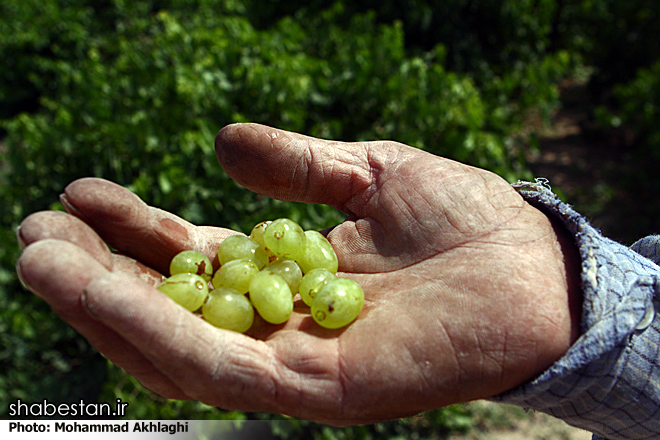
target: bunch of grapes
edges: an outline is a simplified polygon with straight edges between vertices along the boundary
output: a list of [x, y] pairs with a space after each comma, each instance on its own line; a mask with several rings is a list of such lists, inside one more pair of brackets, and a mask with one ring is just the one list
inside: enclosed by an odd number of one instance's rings
[[198, 252], [190, 250], [179, 253], [171, 260], [170, 275], [157, 288], [187, 310], [194, 312], [200, 311], [205, 320], [217, 327], [244, 333], [252, 326], [256, 312], [268, 323], [281, 324], [287, 321], [293, 312], [294, 300], [298, 293], [304, 303], [311, 308], [311, 316], [321, 326], [332, 329], [344, 327], [356, 319], [364, 305], [364, 293], [359, 284], [350, 279], [337, 277], [338, 261], [332, 246], [322, 234], [316, 231], [305, 231], [291, 219], [282, 218], [272, 221], [265, 221], [255, 225], [249, 236], [235, 235], [226, 238], [218, 247], [218, 260], [221, 266], [214, 274], [210, 258]]

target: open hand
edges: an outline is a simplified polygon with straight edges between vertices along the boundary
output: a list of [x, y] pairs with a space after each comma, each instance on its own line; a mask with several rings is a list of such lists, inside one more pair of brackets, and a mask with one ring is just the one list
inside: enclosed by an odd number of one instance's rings
[[218, 329], [177, 305], [154, 288], [167, 271], [170, 258], [183, 249], [195, 249], [214, 258], [219, 242], [236, 231], [191, 224], [169, 213], [148, 206], [125, 188], [101, 179], [82, 179], [69, 184], [61, 199], [68, 212], [37, 212], [24, 220], [17, 235], [24, 250], [17, 266], [21, 280], [111, 360], [158, 394], [175, 399], [193, 399], [227, 409], [281, 413], [336, 425], [367, 423], [400, 417], [453, 403], [491, 396], [530, 380], [562, 356], [578, 336], [580, 300], [578, 277], [579, 263], [573, 243], [565, 231], [528, 203], [504, 180], [495, 175], [394, 142], [345, 143], [321, 140], [250, 123], [226, 126], [216, 137], [216, 152], [221, 165], [237, 183], [266, 196], [299, 202], [328, 204], [349, 216], [327, 234], [339, 257], [339, 275], [357, 280], [365, 291], [365, 307], [358, 319], [345, 329], [325, 330], [311, 320], [308, 306], [297, 307], [288, 323], [277, 326], [259, 322], [245, 335]]

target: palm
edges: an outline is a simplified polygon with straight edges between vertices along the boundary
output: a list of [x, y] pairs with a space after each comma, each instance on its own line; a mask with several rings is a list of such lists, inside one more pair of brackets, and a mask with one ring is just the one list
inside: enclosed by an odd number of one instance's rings
[[[278, 412], [339, 424], [374, 421], [402, 416], [454, 402], [496, 394], [528, 379], [561, 355], [573, 337], [567, 300], [568, 280], [557, 235], [545, 216], [527, 204], [503, 181], [490, 173], [449, 162], [397, 144], [323, 144], [321, 149], [306, 138], [289, 138], [282, 132], [269, 133], [271, 142], [263, 142], [268, 129], [254, 126], [244, 130], [227, 130], [219, 139], [218, 157], [236, 181], [263, 194], [284, 199], [333, 205], [350, 216], [327, 235], [339, 255], [341, 275], [356, 279], [365, 289], [366, 303], [361, 317], [345, 330], [329, 331], [314, 325], [305, 307], [299, 307], [284, 326], [272, 326], [259, 321], [247, 336], [215, 329], [167, 301], [152, 288], [174, 253], [190, 247], [212, 255], [215, 248], [231, 231], [217, 228], [195, 227], [167, 213], [148, 207], [121, 187], [97, 180], [77, 182], [69, 187], [64, 202], [92, 228], [56, 214], [41, 214], [25, 221], [20, 234], [26, 244], [40, 241], [26, 250], [19, 266], [24, 280], [111, 359], [158, 392], [172, 398], [190, 398], [227, 408]], [[74, 276], [42, 263], [47, 254], [65, 255]], [[126, 256], [113, 256], [101, 245], [99, 236]], [[278, 171], [267, 175], [249, 172], [256, 166]], [[63, 278], [57, 289], [46, 275], [55, 273]], [[132, 295], [121, 295], [121, 282]], [[85, 285], [87, 295], [82, 303], [79, 296]], [[86, 313], [85, 303], [96, 315]]]

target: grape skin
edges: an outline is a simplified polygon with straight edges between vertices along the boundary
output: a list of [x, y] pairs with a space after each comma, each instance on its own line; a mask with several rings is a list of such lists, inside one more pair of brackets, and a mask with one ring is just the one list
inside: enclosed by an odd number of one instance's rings
[[322, 287], [330, 281], [337, 278], [335, 274], [324, 268], [316, 268], [311, 270], [304, 275], [300, 284], [299, 291], [301, 298], [306, 305], [311, 306], [318, 291]]
[[264, 231], [264, 242], [267, 248], [277, 257], [294, 260], [298, 260], [302, 257], [304, 253], [306, 237], [302, 228], [296, 223], [289, 219], [281, 218], [271, 222]]
[[269, 257], [274, 256], [266, 246], [264, 240], [264, 236], [265, 230], [272, 221], [269, 220], [261, 222], [254, 226], [249, 235], [249, 238], [256, 242], [260, 246], [265, 249]]
[[293, 296], [289, 287], [285, 280], [281, 276], [269, 271], [262, 271], [253, 277], [249, 287], [249, 293], [251, 302], [261, 317], [266, 321], [273, 324], [281, 324], [287, 321], [291, 315], [293, 310]]
[[202, 307], [202, 314], [205, 320], [216, 327], [235, 331], [240, 333], [244, 333], [252, 326], [254, 319], [254, 309], [252, 305], [245, 295], [231, 288], [220, 288], [210, 292]]
[[344, 278], [337, 278], [324, 285], [318, 292], [311, 306], [311, 313], [314, 320], [320, 325], [326, 328], [335, 329], [343, 327], [355, 320], [362, 310], [364, 303], [364, 293], [358, 283], [350, 279]]
[[255, 275], [259, 272], [259, 268], [252, 260], [245, 258], [229, 261], [220, 267], [213, 277], [212, 282], [214, 288], [217, 289], [222, 287], [231, 288], [236, 290], [243, 294], [247, 293], [251, 279]]
[[181, 306], [190, 311], [198, 310], [202, 305], [208, 294], [208, 282], [198, 275], [186, 273], [176, 274], [164, 280], [157, 288], [164, 293]]
[[302, 272], [299, 266], [295, 261], [286, 259], [277, 259], [264, 268], [263, 270], [272, 272], [282, 276], [289, 286], [292, 294], [294, 294], [299, 291], [299, 287], [303, 276]]
[[322, 234], [317, 231], [308, 230], [304, 232], [306, 239], [306, 243], [303, 255], [299, 258], [298, 262], [304, 274], [315, 268], [324, 268], [335, 274], [338, 269], [338, 260], [335, 252], [328, 240]]
[[213, 268], [210, 259], [205, 255], [193, 250], [184, 250], [173, 257], [170, 263], [170, 275], [174, 275], [182, 273], [191, 273], [199, 275], [207, 281], [210, 281], [213, 274]]
[[218, 249], [218, 259], [221, 265], [233, 260], [244, 258], [251, 259], [261, 270], [270, 261], [265, 250], [255, 242], [248, 237], [243, 235], [232, 235], [223, 240]]

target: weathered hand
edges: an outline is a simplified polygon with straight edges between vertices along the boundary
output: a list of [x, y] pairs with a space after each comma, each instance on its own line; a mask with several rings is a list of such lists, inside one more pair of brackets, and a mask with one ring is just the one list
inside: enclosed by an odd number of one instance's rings
[[[400, 417], [452, 403], [491, 396], [531, 379], [565, 353], [578, 334], [580, 299], [577, 276], [579, 265], [570, 237], [496, 175], [392, 142], [344, 143], [316, 139], [255, 124], [226, 126], [215, 139], [219, 162], [234, 180], [252, 190], [274, 198], [332, 205], [350, 216], [327, 234], [340, 260], [340, 276], [353, 278], [363, 286], [366, 298], [363, 313], [347, 328], [331, 331], [313, 324], [306, 307], [297, 308], [290, 320], [280, 327], [258, 322], [247, 336], [217, 329], [173, 303], [154, 288], [175, 252], [193, 248], [213, 257], [218, 244], [234, 231], [209, 227], [196, 227], [171, 214], [149, 207], [126, 189], [101, 179], [83, 179], [69, 184], [62, 199], [70, 214], [43, 211], [25, 219], [18, 233], [24, 251], [17, 265], [22, 280], [111, 360], [139, 379], [145, 386], [169, 398], [192, 399], [229, 409], [282, 413], [336, 425], [364, 423]], [[119, 252], [111, 254], [104, 241]]]

